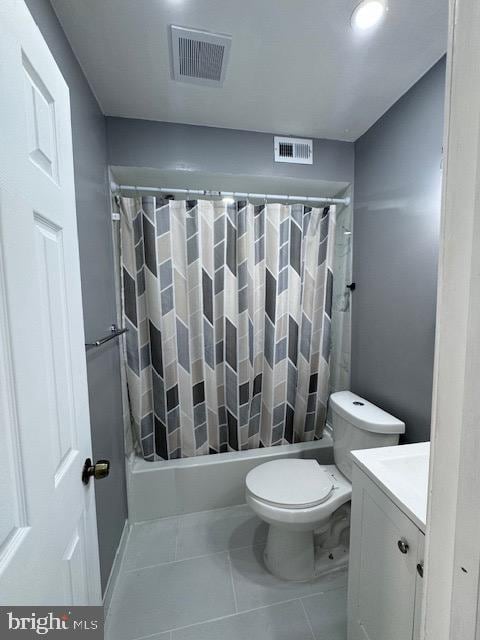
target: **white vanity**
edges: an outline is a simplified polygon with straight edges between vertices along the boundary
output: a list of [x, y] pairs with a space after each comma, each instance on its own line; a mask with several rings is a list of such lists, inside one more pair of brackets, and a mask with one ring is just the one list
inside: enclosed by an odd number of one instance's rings
[[351, 532], [348, 602], [348, 640], [414, 640], [418, 639], [421, 613], [423, 562], [428, 483], [429, 442], [410, 445], [365, 450], [352, 453], [353, 458]]

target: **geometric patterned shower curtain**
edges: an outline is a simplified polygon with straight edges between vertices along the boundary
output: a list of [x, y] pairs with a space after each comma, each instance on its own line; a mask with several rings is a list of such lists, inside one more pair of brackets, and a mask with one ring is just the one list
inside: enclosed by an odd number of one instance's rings
[[220, 201], [174, 201], [151, 197], [121, 198], [121, 248], [124, 321], [129, 330], [126, 335], [127, 380], [132, 423], [139, 452], [146, 460], [171, 459], [312, 440], [321, 436], [325, 421], [329, 387], [330, 335], [333, 284], [332, 259], [335, 218], [335, 207], [313, 208], [300, 205], [267, 204], [259, 206], [242, 201], [227, 205]]

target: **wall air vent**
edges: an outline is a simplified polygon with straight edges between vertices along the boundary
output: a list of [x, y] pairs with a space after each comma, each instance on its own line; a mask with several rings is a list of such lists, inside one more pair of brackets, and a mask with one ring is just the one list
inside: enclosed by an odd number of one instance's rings
[[231, 44], [231, 36], [192, 29], [171, 25], [171, 45], [172, 75], [173, 79], [178, 81], [219, 87], [223, 85]]
[[313, 141], [308, 139], [274, 136], [274, 158], [275, 162], [282, 162], [302, 164], [313, 164]]

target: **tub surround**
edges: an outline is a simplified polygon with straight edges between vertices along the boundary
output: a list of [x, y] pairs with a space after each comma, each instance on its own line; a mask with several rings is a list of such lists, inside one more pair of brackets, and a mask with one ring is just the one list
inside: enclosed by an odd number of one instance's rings
[[425, 534], [426, 524], [430, 446], [430, 442], [424, 442], [396, 447], [388, 447], [380, 449], [371, 449], [352, 452], [354, 461], [369, 477], [416, 525]]
[[129, 498], [129, 518], [131, 523], [139, 522], [177, 515], [227, 507], [245, 503], [245, 478], [249, 471], [262, 463], [281, 458], [296, 458], [315, 459], [322, 465], [333, 464], [333, 442], [329, 432], [325, 431], [322, 439], [311, 442], [286, 445], [236, 452], [166, 461], [148, 462], [133, 455], [130, 459], [127, 471], [127, 482]]

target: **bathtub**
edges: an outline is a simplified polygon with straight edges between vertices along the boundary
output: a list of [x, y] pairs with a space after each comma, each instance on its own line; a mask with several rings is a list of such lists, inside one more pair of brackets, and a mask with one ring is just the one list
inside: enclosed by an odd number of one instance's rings
[[317, 441], [258, 449], [167, 461], [147, 462], [133, 455], [127, 463], [127, 482], [129, 517], [131, 523], [146, 521], [171, 516], [237, 505], [245, 503], [245, 477], [251, 469], [270, 460], [293, 457], [315, 459], [321, 464], [333, 464], [333, 442], [330, 434], [326, 431], [322, 439]]

